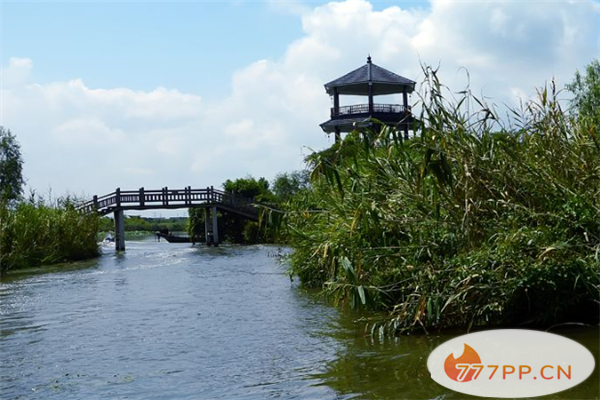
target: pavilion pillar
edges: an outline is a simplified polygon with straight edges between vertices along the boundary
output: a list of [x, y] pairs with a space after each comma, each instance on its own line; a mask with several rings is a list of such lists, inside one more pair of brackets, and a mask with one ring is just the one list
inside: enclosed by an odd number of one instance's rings
[[208, 208], [204, 208], [205, 218], [205, 239], [207, 246], [211, 246], [212, 244], [210, 240], [209, 232], [210, 214], [210, 209]]
[[404, 139], [408, 141], [408, 132], [409, 128], [408, 124], [411, 119], [410, 117], [408, 103], [408, 97], [406, 88], [403, 89], [404, 121], [403, 125], [404, 135]]
[[124, 214], [123, 209], [117, 208], [114, 212], [115, 236], [115, 251], [125, 251], [125, 239], [124, 234], [125, 236], [124, 223]]
[[369, 112], [371, 115], [374, 111], [374, 107], [373, 102], [374, 104], [373, 95], [373, 83], [371, 82], [369, 82], [368, 93], [368, 102]]
[[334, 104], [333, 105], [334, 111], [331, 116], [335, 116], [339, 115], [339, 93], [337, 87], [333, 89], [335, 90], [334, 91], [333, 100]]
[[219, 244], [218, 226], [217, 215], [217, 210], [216, 206], [212, 206], [212, 225], [213, 243], [216, 248]]
[[336, 144], [341, 142], [341, 134], [340, 129], [339, 127], [335, 127], [335, 142]]
[[373, 94], [374, 92], [372, 78], [373, 80], [372, 73], [372, 64], [371, 57], [370, 54], [367, 58], [368, 90], [368, 104], [369, 114], [373, 114], [374, 110], [373, 103]]

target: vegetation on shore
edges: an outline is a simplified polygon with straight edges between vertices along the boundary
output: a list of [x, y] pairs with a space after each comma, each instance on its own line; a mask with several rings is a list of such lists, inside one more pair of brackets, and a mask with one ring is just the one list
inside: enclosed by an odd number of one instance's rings
[[0, 206], [0, 272], [6, 272], [12, 270], [69, 261], [75, 261], [98, 256], [97, 234], [98, 228], [98, 217], [94, 214], [83, 214], [75, 210], [73, 202], [69, 199], [60, 199], [52, 203], [32, 198], [28, 200], [22, 200], [11, 206], [4, 203]]
[[85, 215], [76, 211], [72, 199], [64, 197], [53, 202], [45, 201], [32, 195], [28, 200], [22, 197], [24, 181], [22, 174], [22, 159], [18, 142], [10, 131], [0, 126], [0, 274], [11, 270], [67, 261], [74, 261], [96, 256], [98, 252], [96, 237], [98, 226], [98, 217], [94, 214]]
[[[385, 317], [371, 321], [370, 327], [392, 330], [489, 327], [505, 325], [516, 326], [548, 325], [568, 321], [597, 321], [600, 301], [600, 141], [597, 119], [572, 115], [562, 110], [553, 83], [539, 91], [537, 99], [514, 111], [510, 126], [503, 126], [490, 107], [464, 90], [458, 99], [447, 100], [451, 92], [440, 83], [434, 70], [425, 69], [425, 90], [420, 105], [422, 110], [414, 139], [406, 141], [386, 126], [379, 131], [354, 132], [330, 149], [310, 156], [312, 191], [304, 191], [287, 202], [282, 228], [289, 235], [293, 249], [291, 271], [305, 286], [322, 288], [340, 305], [388, 312]], [[469, 110], [475, 104], [479, 111]]]

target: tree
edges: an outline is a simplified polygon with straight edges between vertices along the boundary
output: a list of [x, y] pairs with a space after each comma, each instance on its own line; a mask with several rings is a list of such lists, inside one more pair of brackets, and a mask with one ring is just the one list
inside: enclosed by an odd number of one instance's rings
[[273, 182], [273, 192], [277, 198], [278, 201], [286, 201], [301, 191], [309, 188], [309, 173], [306, 169], [289, 173], [278, 174]]
[[[229, 213], [224, 213], [219, 219], [219, 232], [223, 232], [222, 237], [235, 243], [254, 243], [265, 242], [266, 238], [265, 233], [259, 230], [256, 222], [250, 221], [241, 216]], [[269, 181], [263, 177], [256, 179], [249, 175], [244, 178], [240, 178], [233, 180], [228, 179], [222, 185], [225, 191], [230, 193], [234, 193], [238, 196], [249, 199], [253, 199], [258, 202], [272, 204], [275, 199], [273, 194], [269, 188]]]
[[0, 125], [0, 201], [12, 201], [20, 198], [23, 190], [24, 180], [22, 174], [22, 167], [23, 163], [20, 150], [20, 146], [17, 141], [15, 136], [7, 129]]
[[269, 202], [273, 200], [273, 196], [269, 188], [269, 182], [263, 177], [259, 178], [258, 180], [251, 176], [247, 176], [246, 178], [239, 178], [233, 181], [228, 179], [223, 183], [223, 187], [226, 192], [234, 192], [238, 195], [250, 199], [254, 199], [260, 202]]
[[576, 70], [574, 81], [566, 86], [567, 90], [573, 93], [574, 97], [571, 101], [574, 113], [579, 118], [590, 118], [596, 125], [600, 125], [600, 62], [596, 59], [586, 66], [585, 72], [582, 74]]

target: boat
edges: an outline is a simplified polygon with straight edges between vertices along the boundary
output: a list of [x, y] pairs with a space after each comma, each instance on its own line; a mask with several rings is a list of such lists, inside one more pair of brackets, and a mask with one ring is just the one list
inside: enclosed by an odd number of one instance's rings
[[159, 239], [162, 238], [166, 240], [170, 243], [191, 243], [191, 238], [187, 236], [178, 236], [161, 232], [156, 232], [156, 235]]

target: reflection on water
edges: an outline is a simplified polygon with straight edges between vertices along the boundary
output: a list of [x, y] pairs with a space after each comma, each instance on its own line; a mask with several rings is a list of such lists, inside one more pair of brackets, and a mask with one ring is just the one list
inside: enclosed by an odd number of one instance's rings
[[[210, 248], [180, 244], [157, 243], [151, 238], [127, 241], [127, 253], [117, 255], [108, 246], [98, 259], [83, 263], [4, 277], [0, 287], [0, 399], [105, 399], [112, 398], [149, 399], [219, 399], [308, 398], [331, 399], [359, 398], [398, 399], [465, 398], [438, 385], [430, 379], [426, 367], [426, 359], [431, 350], [450, 336], [422, 336], [375, 340], [363, 334], [362, 323], [357, 323], [352, 315], [342, 314], [291, 284], [284, 268], [268, 255], [277, 248], [263, 246]], [[559, 395], [564, 398], [598, 398], [598, 378]], [[598, 330], [570, 332], [576, 339], [598, 353]]]

